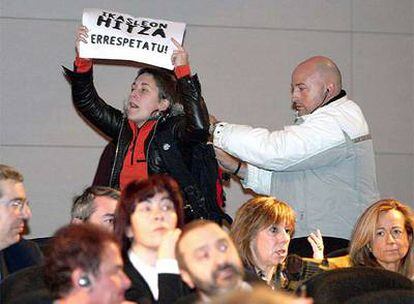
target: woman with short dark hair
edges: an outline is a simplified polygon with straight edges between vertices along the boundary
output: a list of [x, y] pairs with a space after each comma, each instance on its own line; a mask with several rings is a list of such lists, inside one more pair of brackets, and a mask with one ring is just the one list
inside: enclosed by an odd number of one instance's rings
[[[140, 69], [132, 84], [128, 99], [123, 112], [107, 103], [100, 97], [94, 85], [92, 59], [76, 57], [74, 71], [64, 70], [71, 83], [74, 106], [90, 124], [110, 139], [113, 144], [100, 162], [98, 174], [103, 176], [94, 178], [102, 185], [121, 190], [136, 179], [144, 179], [154, 174], [169, 174], [180, 184], [186, 203], [186, 215], [190, 218], [208, 217], [205, 210], [207, 202], [213, 206], [217, 205], [216, 184], [217, 170], [205, 170], [205, 172], [194, 172], [197, 167], [193, 162], [193, 155], [202, 144], [206, 145], [209, 135], [209, 123], [207, 107], [201, 94], [201, 87], [197, 75], [191, 75], [188, 52], [177, 42], [172, 40], [176, 48], [173, 52], [171, 59], [174, 68], [174, 72], [162, 68], [150, 67]], [[88, 29], [82, 25], [78, 30], [76, 44], [78, 50], [80, 43], [87, 43]], [[198, 178], [200, 174], [214, 181], [204, 185]]]
[[175, 256], [175, 245], [178, 238], [183, 221], [182, 204], [182, 199], [178, 185], [172, 178], [164, 175], [154, 175], [145, 180], [134, 181], [127, 185], [122, 192], [121, 199], [115, 218], [115, 234], [122, 243], [125, 264], [124, 270], [130, 279], [132, 284], [130, 289], [126, 293], [126, 299], [140, 303], [174, 303], [175, 300], [184, 295], [189, 291], [181, 280], [178, 265]]

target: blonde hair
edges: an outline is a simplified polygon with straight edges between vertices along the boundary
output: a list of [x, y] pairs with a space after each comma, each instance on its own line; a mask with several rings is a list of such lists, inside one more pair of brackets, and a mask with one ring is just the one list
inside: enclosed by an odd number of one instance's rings
[[409, 249], [406, 256], [402, 260], [398, 271], [397, 272], [409, 278], [413, 277], [414, 273], [414, 257], [413, 242], [414, 216], [412, 210], [406, 205], [394, 199], [382, 199], [367, 208], [359, 218], [354, 228], [351, 239], [350, 248], [350, 253], [351, 263], [356, 266], [363, 266], [382, 267], [372, 254], [369, 247], [375, 234], [377, 222], [381, 212], [393, 210], [399, 211], [404, 216], [405, 222], [405, 228], [408, 236], [409, 244]]
[[244, 264], [245, 265], [252, 268], [255, 264], [254, 257], [251, 247], [251, 243], [258, 233], [261, 230], [268, 227], [273, 224], [286, 223], [291, 229], [290, 236], [293, 236], [295, 225], [295, 215], [293, 209], [287, 204], [272, 197], [264, 196], [258, 196], [244, 203], [238, 210], [234, 221], [231, 227], [230, 234], [234, 241], [237, 249]]

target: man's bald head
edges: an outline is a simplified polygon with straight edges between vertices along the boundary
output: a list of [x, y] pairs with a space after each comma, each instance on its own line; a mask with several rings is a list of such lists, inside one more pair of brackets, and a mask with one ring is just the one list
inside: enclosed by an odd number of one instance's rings
[[342, 78], [341, 73], [336, 65], [330, 58], [322, 56], [314, 56], [302, 62], [296, 67], [294, 72], [299, 69], [307, 70], [310, 74], [314, 74], [319, 76], [321, 80], [327, 85], [332, 82], [335, 86], [335, 95], [339, 94], [342, 88]]
[[341, 74], [336, 64], [329, 58], [322, 56], [314, 56], [300, 63], [294, 70], [292, 74], [292, 81], [291, 85], [293, 106], [299, 116], [310, 114], [340, 93], [342, 89], [342, 83]]

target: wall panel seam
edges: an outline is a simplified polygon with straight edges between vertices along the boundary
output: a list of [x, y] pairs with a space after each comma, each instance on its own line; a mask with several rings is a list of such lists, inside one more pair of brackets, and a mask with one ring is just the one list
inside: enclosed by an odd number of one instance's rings
[[[187, 27], [210, 28], [230, 29], [253, 30], [281, 31], [303, 32], [340, 33], [371, 34], [386, 35], [409, 36], [414, 36], [414, 33], [403, 32], [371, 31], [345, 30], [321, 29], [297, 28], [292, 28], [257, 26], [219, 25], [221, 24], [213, 25], [208, 25], [187, 23]], [[78, 23], [81, 21], [77, 19], [70, 19], [48, 18], [28, 18], [12, 17], [2, 16], [0, 20], [8, 20], [31, 21], [41, 21], [64, 22], [74, 22]]]

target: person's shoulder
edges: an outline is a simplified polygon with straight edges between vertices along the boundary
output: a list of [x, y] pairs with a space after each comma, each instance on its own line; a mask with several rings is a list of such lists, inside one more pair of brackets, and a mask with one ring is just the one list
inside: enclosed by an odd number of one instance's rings
[[328, 117], [353, 139], [360, 136], [368, 134], [369, 130], [367, 122], [361, 109], [358, 104], [353, 101], [346, 96], [328, 105], [324, 111], [321, 111], [321, 115], [324, 115], [328, 120]]
[[170, 132], [174, 131], [178, 127], [185, 124], [185, 116], [181, 114], [171, 114], [167, 116], [162, 118], [161, 118], [157, 125], [156, 133], [158, 134], [164, 132]]
[[18, 244], [23, 247], [27, 249], [32, 249], [36, 250], [40, 248], [39, 247], [35, 241], [25, 239], [21, 239]]
[[41, 264], [43, 259], [42, 253], [38, 245], [33, 241], [22, 239], [20, 241], [8, 247], [3, 250], [4, 259], [8, 268], [9, 273], [12, 273], [24, 268], [35, 265]]
[[332, 102], [332, 103], [327, 105], [326, 109], [330, 111], [339, 111], [346, 110], [350, 111], [355, 110], [361, 111], [360, 106], [353, 100], [348, 97], [348, 95], [346, 95], [341, 98]]

